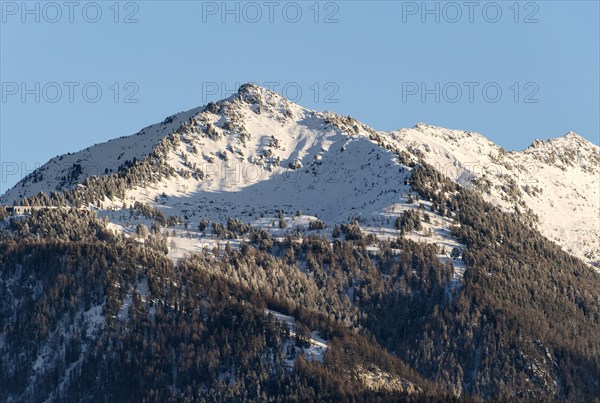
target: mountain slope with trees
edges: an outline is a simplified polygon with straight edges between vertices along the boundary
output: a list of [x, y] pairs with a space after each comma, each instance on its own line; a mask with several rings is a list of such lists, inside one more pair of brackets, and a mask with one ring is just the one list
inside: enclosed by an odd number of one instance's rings
[[[3, 196], [5, 201], [20, 193], [22, 204], [33, 208], [24, 215], [0, 206], [0, 401], [475, 401], [484, 400], [563, 401], [597, 401], [600, 394], [600, 274], [546, 234], [531, 203], [509, 174], [499, 189], [486, 191], [485, 176], [459, 180], [430, 162], [457, 150], [439, 148], [440, 142], [483, 145], [480, 137], [428, 128], [414, 130], [440, 136], [428, 152], [414, 134], [377, 132], [349, 117], [308, 111], [253, 85], [244, 86], [231, 98], [169, 119], [150, 132], [126, 139], [128, 158], [116, 170], [95, 176], [76, 155], [82, 166], [62, 187], [42, 178], [32, 187], [34, 175]], [[576, 162], [564, 152], [564, 143], [581, 142], [572, 137], [533, 146], [524, 154], [551, 167], [563, 166], [567, 180], [576, 169], [593, 176], [595, 148], [582, 143], [582, 161]], [[252, 182], [229, 181], [209, 166], [235, 162], [269, 176]], [[338, 182], [321, 180], [331, 167], [338, 169]], [[136, 148], [131, 140], [142, 141], [146, 147]]]

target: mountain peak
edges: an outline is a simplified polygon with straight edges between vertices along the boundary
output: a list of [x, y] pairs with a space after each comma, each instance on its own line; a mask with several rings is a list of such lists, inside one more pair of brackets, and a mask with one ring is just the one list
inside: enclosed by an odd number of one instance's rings
[[591, 142], [575, 132], [571, 131], [569, 131], [562, 137], [565, 139], [569, 141], [569, 142], [573, 142], [581, 144], [586, 144], [591, 143]]
[[289, 101], [279, 94], [273, 91], [266, 88], [260, 86], [254, 83], [245, 83], [240, 86], [236, 94], [233, 95], [232, 100], [239, 100], [251, 104], [260, 104], [271, 103], [274, 101], [284, 101], [288, 103], [291, 101]]
[[245, 83], [240, 86], [236, 94], [239, 97], [245, 98], [246, 97], [255, 97], [264, 95], [266, 93], [272, 93], [272, 92], [254, 83]]
[[572, 131], [568, 131], [564, 136], [566, 138], [582, 138], [581, 136], [576, 133]]
[[578, 167], [590, 172], [597, 172], [597, 168], [600, 161], [600, 147], [574, 132], [570, 131], [563, 136], [544, 140], [535, 139], [531, 145], [524, 150], [524, 153], [550, 165], [556, 166], [564, 170], [570, 167]]
[[238, 94], [255, 93], [273, 92], [257, 84], [250, 82], [248, 83], [242, 84], [239, 88], [237, 92]]
[[527, 149], [540, 149], [557, 148], [555, 147], [564, 148], [575, 148], [582, 147], [591, 149], [598, 148], [598, 147], [588, 140], [580, 135], [572, 131], [570, 131], [562, 136], [548, 139], [549, 140], [545, 140], [535, 139], [532, 143]]

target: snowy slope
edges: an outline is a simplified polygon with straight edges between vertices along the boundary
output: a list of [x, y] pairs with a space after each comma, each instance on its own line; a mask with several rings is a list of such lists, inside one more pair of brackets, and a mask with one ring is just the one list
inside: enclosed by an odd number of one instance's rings
[[[420, 124], [413, 128], [390, 132], [379, 132], [351, 118], [308, 110], [290, 102], [279, 95], [254, 85], [243, 85], [236, 94], [225, 100], [173, 116], [134, 135], [91, 147], [80, 152], [55, 158], [1, 196], [3, 204], [43, 191], [47, 193], [74, 186], [87, 176], [117, 171], [124, 162], [145, 158], [162, 139], [170, 136], [170, 148], [165, 161], [176, 174], [145, 186], [128, 189], [124, 200], [105, 198], [102, 208], [117, 229], [132, 232], [118, 210], [137, 201], [151, 204], [170, 215], [183, 216], [193, 230], [203, 218], [223, 222], [231, 216], [283, 235], [275, 221], [280, 210], [291, 226], [305, 227], [317, 218], [330, 226], [357, 218], [364, 231], [380, 237], [395, 237], [394, 219], [404, 210], [415, 208], [426, 201], [409, 201], [410, 188], [404, 183], [411, 171], [398, 163], [396, 154], [380, 146], [382, 144], [420, 156], [458, 183], [479, 189], [487, 199], [509, 210], [517, 209], [537, 215], [541, 232], [570, 252], [591, 262], [600, 258], [599, 221], [600, 149], [574, 133], [546, 142], [537, 141], [524, 151], [508, 153], [479, 134], [446, 129]], [[423, 233], [408, 234], [416, 240], [443, 244], [448, 247], [459, 246], [449, 235], [447, 218], [435, 216]], [[189, 237], [177, 240], [185, 250], [200, 250], [201, 241], [190, 241]]]
[[522, 212], [529, 210], [538, 217], [538, 229], [546, 236], [560, 245], [567, 251], [589, 262], [598, 261], [600, 256], [600, 148], [571, 131], [563, 137], [545, 141], [537, 140], [525, 150], [508, 152], [479, 134], [419, 124], [413, 128], [386, 133], [391, 142], [400, 147], [420, 154], [425, 160], [447, 176], [465, 186], [471, 186], [481, 191], [486, 199], [510, 211], [517, 209]]
[[[131, 204], [136, 201], [154, 203], [168, 214], [188, 214], [197, 213], [204, 217], [222, 221], [230, 217], [254, 217], [283, 210], [285, 214], [293, 214], [298, 210], [329, 222], [345, 222], [354, 217], [369, 216], [384, 209], [410, 190], [404, 183], [408, 173], [396, 160], [395, 154], [382, 150], [363, 133], [348, 134], [329, 122], [329, 115], [307, 110], [291, 103], [279, 96], [257, 87], [252, 87], [250, 92], [223, 102], [218, 113], [205, 110], [192, 117], [179, 131], [180, 135], [168, 157], [168, 163], [179, 173], [158, 183], [131, 189], [124, 202]], [[122, 208], [123, 200], [105, 200], [104, 208]], [[194, 176], [199, 171], [203, 174]]]
[[[357, 219], [365, 233], [393, 240], [401, 234], [395, 227], [395, 220], [406, 210], [418, 208], [420, 202], [429, 207], [429, 202], [416, 199], [409, 203], [410, 187], [405, 184], [411, 170], [398, 163], [396, 154], [380, 147], [370, 136], [376, 134], [374, 130], [349, 118], [307, 110], [259, 87], [246, 86], [236, 95], [193, 116], [177, 130], [178, 136], [167, 156], [168, 165], [178, 173], [159, 182], [131, 189], [125, 199], [104, 200], [103, 206], [110, 221], [117, 224], [120, 231], [133, 233], [138, 222], [119, 212], [124, 204], [128, 206], [138, 202], [152, 205], [168, 215], [183, 216], [187, 225], [180, 228], [180, 235], [169, 237], [170, 257], [179, 259], [188, 253], [212, 250], [219, 242], [196, 228], [202, 219], [224, 223], [229, 218], [236, 218], [269, 231], [273, 236], [280, 237], [287, 231], [307, 231], [310, 222], [319, 219], [330, 227]], [[405, 235], [419, 242], [435, 243], [445, 248], [446, 254], [459, 245], [447, 229], [452, 224], [448, 218], [430, 212], [433, 219], [420, 231]], [[278, 217], [281, 210], [288, 227], [280, 229]], [[461, 277], [464, 270], [456, 266], [457, 277]], [[239, 244], [239, 240], [231, 240], [231, 246]], [[330, 229], [321, 235], [332, 234]]]
[[200, 107], [168, 117], [160, 123], [149, 126], [134, 135], [122, 137], [89, 147], [81, 151], [55, 157], [26, 177], [0, 197], [0, 203], [5, 204], [12, 204], [13, 200], [19, 201], [24, 196], [31, 196], [43, 191], [47, 194], [54, 191], [59, 191], [70, 188], [81, 182], [88, 176], [95, 176], [118, 171], [119, 167], [123, 167], [135, 160], [139, 160], [148, 155], [160, 139], [173, 132], [184, 121], [203, 108]]

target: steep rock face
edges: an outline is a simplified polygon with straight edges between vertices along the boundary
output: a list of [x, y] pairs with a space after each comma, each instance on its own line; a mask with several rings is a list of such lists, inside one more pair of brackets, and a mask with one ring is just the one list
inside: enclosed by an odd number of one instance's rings
[[154, 203], [158, 200], [176, 211], [202, 208], [206, 215], [223, 221], [228, 216], [271, 211], [300, 209], [332, 223], [346, 221], [353, 216], [368, 220], [390, 209], [401, 196], [406, 197], [409, 190], [404, 184], [406, 175], [397, 162], [397, 152], [407, 152], [414, 159], [422, 158], [458, 184], [476, 188], [488, 200], [509, 211], [515, 211], [568, 252], [595, 265], [600, 257], [600, 224], [598, 220], [600, 205], [600, 148], [574, 133], [547, 141], [536, 141], [524, 151], [506, 151], [480, 134], [419, 124], [412, 128], [389, 132], [379, 132], [349, 117], [307, 110], [274, 93], [253, 84], [245, 84], [230, 98], [172, 116], [133, 135], [90, 147], [82, 151], [54, 158], [4, 194], [0, 200], [6, 204], [41, 191], [48, 193], [73, 188], [87, 177], [125, 171], [138, 162], [153, 156], [160, 146], [160, 164], [172, 173], [154, 183], [130, 185], [124, 196], [116, 198], [108, 194], [99, 207], [115, 209], [135, 202]]

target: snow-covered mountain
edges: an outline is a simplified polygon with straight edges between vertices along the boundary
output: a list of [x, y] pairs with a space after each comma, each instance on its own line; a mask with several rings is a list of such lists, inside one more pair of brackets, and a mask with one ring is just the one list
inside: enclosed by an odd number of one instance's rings
[[181, 400], [186, 396], [206, 396], [205, 400], [259, 400], [272, 395], [274, 400], [320, 400], [341, 394], [340, 400], [443, 400], [466, 397], [587, 401], [598, 395], [598, 328], [600, 276], [574, 256], [598, 264], [599, 148], [573, 133], [547, 142], [537, 141], [524, 151], [508, 153], [479, 134], [424, 125], [390, 132], [375, 130], [350, 117], [308, 110], [250, 83], [228, 99], [177, 114], [139, 132], [51, 160], [1, 197], [0, 204], [30, 204], [11, 211], [0, 205], [0, 393], [2, 401], [97, 401], [111, 395], [127, 401]]
[[[291, 225], [306, 227], [317, 219], [331, 225], [357, 219], [365, 231], [380, 237], [397, 236], [394, 221], [404, 210], [427, 206], [427, 200], [417, 200], [406, 183], [410, 169], [399, 163], [399, 155], [404, 152], [416, 161], [421, 158], [461, 185], [476, 188], [488, 200], [507, 210], [525, 213], [546, 237], [555, 241], [570, 253], [591, 263], [600, 260], [600, 148], [574, 133], [545, 142], [537, 141], [524, 151], [508, 152], [479, 134], [419, 124], [412, 128], [389, 132], [375, 130], [349, 117], [306, 109], [256, 85], [246, 84], [228, 99], [174, 115], [133, 135], [90, 147], [82, 151], [54, 158], [6, 192], [0, 200], [5, 205], [43, 191], [47, 194], [77, 187], [89, 176], [123, 172], [143, 159], [154, 158], [171, 173], [140, 185], [131, 185], [123, 197], [103, 197], [98, 206], [118, 230], [127, 231], [127, 225], [119, 210], [135, 202], [148, 203], [168, 214], [184, 216], [193, 229], [202, 218], [220, 221], [235, 217], [276, 232], [280, 229], [274, 222], [280, 210]], [[422, 232], [410, 235], [423, 241], [457, 245], [448, 232], [449, 219], [434, 213]], [[193, 250], [201, 247], [188, 244], [183, 250]]]
[[481, 191], [485, 198], [509, 211], [529, 211], [535, 215], [540, 232], [563, 247], [567, 251], [589, 262], [598, 261], [600, 255], [600, 148], [571, 131], [562, 137], [544, 141], [537, 140], [524, 151], [506, 151], [479, 134], [418, 124], [413, 128], [387, 133], [398, 147], [417, 153], [448, 177], [465, 186], [471, 186]]

